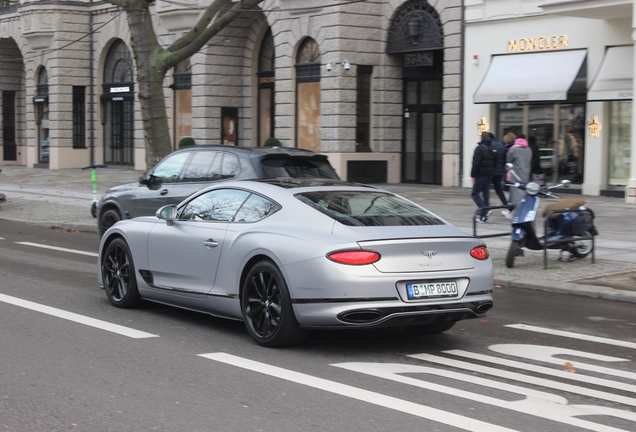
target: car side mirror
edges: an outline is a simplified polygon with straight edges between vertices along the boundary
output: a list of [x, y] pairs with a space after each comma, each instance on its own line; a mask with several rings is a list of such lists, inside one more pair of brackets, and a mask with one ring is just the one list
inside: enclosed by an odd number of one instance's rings
[[177, 206], [173, 204], [171, 205], [167, 205], [162, 207], [157, 210], [156, 215], [157, 219], [165, 220], [168, 226], [172, 226], [177, 216]]
[[152, 176], [148, 173], [147, 172], [142, 174], [141, 174], [139, 178], [139, 183], [143, 185], [149, 185]]

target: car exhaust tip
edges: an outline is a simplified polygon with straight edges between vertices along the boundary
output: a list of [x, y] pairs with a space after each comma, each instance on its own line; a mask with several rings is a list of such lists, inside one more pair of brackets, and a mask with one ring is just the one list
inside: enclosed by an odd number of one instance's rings
[[344, 322], [356, 324], [361, 324], [372, 323], [378, 321], [384, 317], [380, 312], [373, 310], [360, 310], [358, 311], [344, 312], [337, 317]]
[[486, 302], [484, 303], [479, 304], [476, 309], [479, 313], [485, 313], [489, 311], [494, 306], [492, 302]]

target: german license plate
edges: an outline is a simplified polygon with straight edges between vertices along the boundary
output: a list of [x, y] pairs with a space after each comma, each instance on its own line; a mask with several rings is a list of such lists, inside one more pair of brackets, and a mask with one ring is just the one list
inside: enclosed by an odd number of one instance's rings
[[458, 297], [458, 291], [456, 282], [452, 281], [452, 282], [419, 283], [413, 284], [407, 284], [407, 292], [409, 300], [428, 298], [439, 298]]

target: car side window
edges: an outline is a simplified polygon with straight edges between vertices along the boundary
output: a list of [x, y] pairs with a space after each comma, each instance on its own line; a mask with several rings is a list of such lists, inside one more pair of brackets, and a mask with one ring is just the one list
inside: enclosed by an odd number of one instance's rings
[[228, 179], [237, 176], [240, 171], [240, 164], [237, 156], [233, 154], [229, 153], [224, 153], [222, 164], [221, 177], [223, 179]]
[[260, 195], [252, 194], [243, 204], [239, 211], [235, 214], [233, 221], [236, 222], [256, 222], [265, 218], [279, 210], [282, 206]]
[[212, 221], [231, 221], [250, 193], [242, 190], [232, 189], [216, 189], [198, 196], [186, 204], [178, 219], [185, 220]]
[[209, 175], [210, 169], [218, 152], [210, 151], [194, 151], [193, 155], [180, 180], [180, 182], [203, 182], [212, 180]]
[[191, 153], [192, 152], [182, 152], [169, 156], [157, 165], [152, 172], [152, 176], [154, 177], [154, 182], [159, 183], [174, 183], [178, 180], [179, 176], [183, 169], [185, 164]]

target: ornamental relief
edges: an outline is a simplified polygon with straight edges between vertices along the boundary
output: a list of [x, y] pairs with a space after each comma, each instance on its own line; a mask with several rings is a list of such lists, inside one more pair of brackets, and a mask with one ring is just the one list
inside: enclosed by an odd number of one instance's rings
[[439, 16], [434, 8], [425, 0], [412, 0], [401, 6], [396, 12], [393, 18], [389, 29], [386, 53], [393, 54], [440, 49], [444, 48], [443, 33], [443, 28]]

